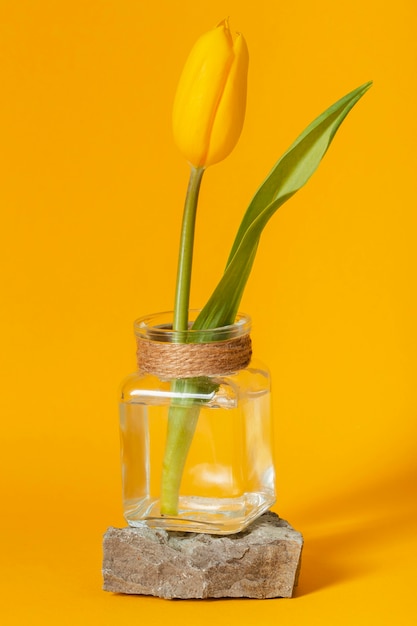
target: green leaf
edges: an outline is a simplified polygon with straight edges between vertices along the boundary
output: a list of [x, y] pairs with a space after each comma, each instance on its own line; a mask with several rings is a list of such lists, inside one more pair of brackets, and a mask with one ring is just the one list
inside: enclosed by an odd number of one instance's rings
[[233, 245], [224, 274], [210, 298], [193, 324], [194, 329], [216, 328], [234, 323], [245, 286], [251, 271], [260, 237], [265, 226], [276, 210], [300, 189], [317, 169], [335, 134], [348, 113], [370, 87], [373, 82], [368, 82], [348, 94], [334, 104], [311, 123], [277, 162], [253, 198], [244, 216]]

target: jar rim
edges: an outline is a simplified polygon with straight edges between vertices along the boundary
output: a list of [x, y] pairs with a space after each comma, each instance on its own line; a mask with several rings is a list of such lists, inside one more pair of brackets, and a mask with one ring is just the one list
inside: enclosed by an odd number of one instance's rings
[[226, 325], [221, 327], [204, 329], [199, 329], [193, 330], [192, 325], [200, 311], [199, 309], [191, 309], [189, 312], [189, 328], [185, 331], [173, 331], [172, 327], [173, 311], [166, 311], [143, 316], [135, 320], [134, 325], [134, 329], [136, 337], [150, 339], [154, 341], [184, 343], [215, 342], [243, 336], [250, 333], [251, 327], [251, 320], [250, 316], [244, 313], [238, 313], [233, 324]]

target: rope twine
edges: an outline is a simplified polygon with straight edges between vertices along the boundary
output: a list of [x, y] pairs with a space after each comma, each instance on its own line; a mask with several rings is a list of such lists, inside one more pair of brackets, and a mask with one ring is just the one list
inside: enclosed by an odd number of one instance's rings
[[154, 341], [143, 337], [137, 337], [137, 362], [140, 370], [157, 376], [161, 378], [171, 379], [228, 374], [243, 369], [249, 365], [252, 353], [250, 336], [247, 334], [242, 336], [218, 342], [198, 343], [175, 343]]

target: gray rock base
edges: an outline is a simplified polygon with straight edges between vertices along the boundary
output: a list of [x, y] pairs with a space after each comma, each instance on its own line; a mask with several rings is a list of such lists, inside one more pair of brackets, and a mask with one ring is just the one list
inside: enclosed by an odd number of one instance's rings
[[224, 536], [192, 533], [169, 532], [146, 527], [136, 528], [127, 527], [122, 529], [110, 528], [105, 532], [103, 543], [104, 555], [103, 566], [104, 590], [116, 593], [150, 595], [168, 599], [178, 598], [187, 599], [222, 598], [262, 598], [291, 597], [297, 584], [303, 541], [302, 535], [274, 513], [266, 512], [246, 530], [237, 534]]

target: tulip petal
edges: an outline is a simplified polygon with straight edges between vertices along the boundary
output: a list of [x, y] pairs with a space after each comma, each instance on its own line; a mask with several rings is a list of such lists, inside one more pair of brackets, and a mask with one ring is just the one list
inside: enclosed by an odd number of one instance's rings
[[219, 101], [211, 132], [209, 147], [205, 161], [206, 166], [214, 164], [225, 158], [234, 148], [241, 133], [244, 121], [246, 108], [247, 80], [249, 57], [246, 41], [239, 33], [233, 47], [234, 57], [222, 95]]
[[200, 167], [205, 165], [204, 160], [207, 154], [214, 116], [226, 82], [234, 56], [233, 45], [230, 34], [225, 24], [221, 24], [198, 39], [187, 60], [180, 78], [173, 106], [173, 128], [174, 138], [179, 149], [193, 166]]

